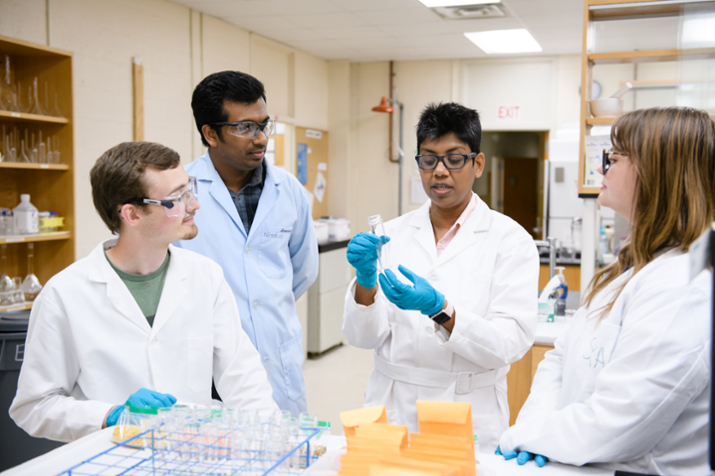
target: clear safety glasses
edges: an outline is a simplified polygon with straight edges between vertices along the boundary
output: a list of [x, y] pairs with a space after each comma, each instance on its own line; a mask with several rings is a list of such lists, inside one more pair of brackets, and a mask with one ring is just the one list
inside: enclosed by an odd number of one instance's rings
[[267, 138], [273, 130], [275, 121], [269, 118], [264, 123], [257, 123], [253, 121], [227, 122], [221, 122], [213, 123], [213, 125], [220, 126], [228, 126], [227, 132], [232, 135], [242, 138], [255, 139], [261, 130]]
[[418, 167], [423, 170], [434, 170], [441, 161], [448, 170], [458, 170], [464, 167], [468, 159], [475, 159], [477, 153], [473, 152], [469, 154], [450, 154], [441, 156], [433, 155], [416, 155], [415, 157]]
[[139, 203], [159, 205], [165, 208], [167, 216], [172, 217], [183, 217], [187, 215], [187, 209], [191, 206], [196, 207], [197, 200], [196, 195], [198, 191], [196, 177], [190, 176], [187, 185], [177, 192], [160, 200], [156, 200], [152, 199], [135, 197], [127, 201], [127, 203]]

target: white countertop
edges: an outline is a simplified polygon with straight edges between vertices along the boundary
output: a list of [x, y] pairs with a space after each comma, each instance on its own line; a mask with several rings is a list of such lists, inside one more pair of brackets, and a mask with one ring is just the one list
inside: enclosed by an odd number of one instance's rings
[[[97, 432], [61, 447], [0, 474], [4, 476], [53, 476], [97, 454], [107, 450], [114, 446], [109, 440], [113, 428], [110, 428]], [[515, 460], [505, 461], [503, 457], [490, 454], [477, 453], [477, 475], [482, 476], [613, 476], [614, 471], [591, 467], [577, 467], [550, 462], [542, 468], [538, 468], [533, 460], [522, 466], [518, 465]], [[304, 472], [303, 476], [316, 476], [336, 474], [345, 440], [343, 436], [331, 436], [327, 445], [328, 452]], [[135, 451], [127, 448], [119, 448], [112, 451], [124, 451], [128, 455]]]
[[555, 340], [566, 332], [569, 328], [572, 322], [573, 318], [565, 317], [559, 317], [555, 317], [555, 322], [541, 322], [537, 324], [537, 328], [535, 340], [535, 344], [546, 345], [553, 346]]

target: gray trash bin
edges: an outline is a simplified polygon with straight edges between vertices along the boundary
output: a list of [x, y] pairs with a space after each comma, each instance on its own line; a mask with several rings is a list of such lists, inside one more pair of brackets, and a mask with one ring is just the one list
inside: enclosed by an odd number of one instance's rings
[[[19, 375], [24, 355], [24, 348], [28, 325], [29, 311], [0, 314], [0, 451], [2, 455], [0, 459], [0, 472], [8, 469], [45, 453], [62, 445], [62, 443], [42, 438], [33, 438], [15, 424], [8, 414], [9, 408], [16, 393]], [[12, 319], [2, 318], [3, 315], [15, 317]], [[21, 320], [17, 317], [26, 317]]]

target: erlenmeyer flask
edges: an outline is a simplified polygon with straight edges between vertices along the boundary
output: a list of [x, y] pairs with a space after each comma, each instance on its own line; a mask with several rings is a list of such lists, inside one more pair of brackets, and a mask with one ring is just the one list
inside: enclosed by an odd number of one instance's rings
[[36, 76], [33, 81], [32, 96], [32, 108], [29, 112], [32, 114], [45, 115], [45, 112], [41, 105], [40, 106], [38, 87], [38, 79]]
[[52, 116], [59, 117], [64, 117], [58, 105], [58, 96], [56, 92], [55, 94], [55, 101], [54, 108], [51, 113]]
[[28, 274], [24, 279], [20, 288], [23, 292], [26, 302], [33, 302], [43, 287], [34, 273], [34, 243], [28, 243]]
[[12, 279], [7, 275], [6, 264], [6, 244], [2, 244], [0, 247], [0, 305], [10, 305], [14, 303], [14, 294], [15, 288]]
[[12, 74], [9, 55], [5, 55], [4, 60], [4, 69], [2, 83], [2, 88], [0, 92], [2, 96], [1, 100], [6, 110], [16, 112], [20, 112], [17, 107], [17, 94], [12, 79]]

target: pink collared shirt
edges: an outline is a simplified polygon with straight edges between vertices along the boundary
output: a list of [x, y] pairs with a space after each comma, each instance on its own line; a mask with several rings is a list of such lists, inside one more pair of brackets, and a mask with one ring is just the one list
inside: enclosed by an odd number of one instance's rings
[[442, 238], [436, 243], [436, 252], [438, 257], [439, 257], [456, 235], [460, 228], [467, 220], [471, 214], [476, 208], [477, 204], [475, 195], [473, 194], [469, 203], [455, 223]]

